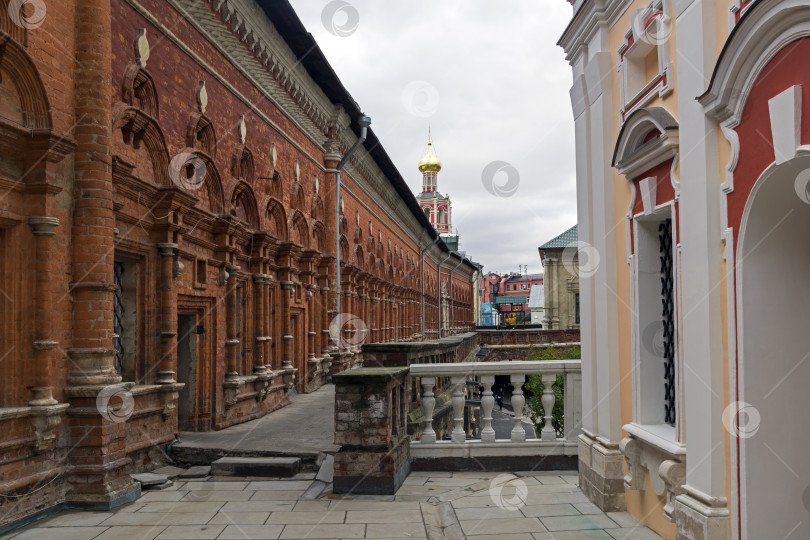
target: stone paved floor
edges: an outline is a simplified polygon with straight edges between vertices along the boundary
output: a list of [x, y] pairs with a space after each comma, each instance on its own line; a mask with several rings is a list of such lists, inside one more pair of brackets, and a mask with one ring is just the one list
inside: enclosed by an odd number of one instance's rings
[[217, 431], [205, 432], [180, 432], [178, 447], [189, 446], [206, 449], [236, 450], [250, 452], [267, 452], [298, 455], [312, 454], [316, 455], [320, 452], [333, 453], [340, 448], [334, 444], [334, 385], [328, 384], [311, 393], [293, 396], [290, 404], [261, 418]]
[[327, 492], [318, 500], [304, 500], [303, 495], [315, 475], [307, 472], [285, 480], [209, 478], [203, 481], [176, 482], [169, 490], [146, 492], [138, 501], [111, 512], [65, 511], [8, 535], [15, 540], [141, 540], [222, 539], [454, 538], [518, 540], [660, 539], [626, 513], [601, 513], [576, 487], [576, 475], [547, 472], [515, 473], [487, 473], [413, 472], [395, 496], [370, 496], [340, 497]]

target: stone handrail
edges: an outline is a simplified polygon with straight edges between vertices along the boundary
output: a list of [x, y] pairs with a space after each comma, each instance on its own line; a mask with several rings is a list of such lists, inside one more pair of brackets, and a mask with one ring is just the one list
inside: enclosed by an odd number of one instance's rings
[[[477, 362], [449, 364], [415, 364], [410, 366], [410, 376], [421, 378], [422, 394], [422, 404], [426, 418], [431, 419], [435, 403], [433, 391], [437, 378], [449, 377], [452, 395], [453, 429], [450, 441], [438, 441], [431, 421], [425, 421], [420, 441], [412, 441], [412, 451], [415, 457], [427, 457], [434, 458], [453, 449], [465, 451], [457, 457], [493, 456], [500, 455], [505, 451], [509, 454], [516, 453], [506, 447], [526, 447], [527, 452], [518, 449], [517, 454], [528, 455], [540, 455], [544, 453], [568, 456], [576, 455], [577, 441], [581, 426], [581, 360], [562, 360], [556, 361]], [[528, 438], [522, 425], [525, 398], [519, 390], [512, 394], [511, 403], [514, 413], [514, 424], [510, 439], [496, 439], [492, 423], [492, 413], [495, 401], [491, 388], [495, 382], [495, 375], [509, 376], [511, 383], [516, 389], [520, 389], [527, 375], [539, 375], [544, 385], [544, 390], [541, 399], [544, 409], [543, 426], [537, 439]], [[480, 439], [468, 439], [464, 428], [465, 388], [467, 381], [473, 377], [485, 387], [481, 401], [481, 422]], [[556, 400], [552, 388], [558, 374], [564, 374], [564, 437], [558, 438], [552, 424], [552, 411]]]

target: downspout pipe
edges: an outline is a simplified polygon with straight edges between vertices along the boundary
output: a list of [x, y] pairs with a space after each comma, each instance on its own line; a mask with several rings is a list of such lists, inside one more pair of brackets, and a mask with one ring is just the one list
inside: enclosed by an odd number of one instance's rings
[[439, 340], [442, 336], [442, 315], [441, 292], [441, 268], [444, 263], [451, 257], [454, 252], [450, 251], [447, 255], [437, 267], [437, 295], [438, 327], [438, 332], [437, 336]]
[[[361, 129], [360, 136], [354, 144], [339, 162], [336, 168], [335, 203], [336, 246], [336, 277], [337, 305], [336, 303], [337, 316], [340, 317], [341, 311], [341, 283], [340, 224], [341, 178], [341, 170], [356, 151], [365, 141], [367, 137], [367, 130], [371, 123], [371, 118], [362, 114], [357, 121]], [[341, 345], [340, 332], [342, 332], [342, 328], [338, 328], [337, 347], [337, 351], [340, 352]]]
[[453, 279], [453, 274], [463, 263], [465, 259], [466, 252], [455, 252], [460, 258], [459, 263], [451, 270], [450, 275], [450, 298], [451, 306], [450, 313], [451, 317], [450, 324], [450, 328], [451, 332], [454, 331], [454, 310]]
[[440, 237], [437, 233], [437, 235], [433, 242], [425, 246], [421, 251], [421, 285], [422, 289], [421, 300], [421, 327], [422, 341], [424, 341], [426, 337], [425, 320], [425, 271], [424, 262], [425, 254], [430, 248], [438, 243]]

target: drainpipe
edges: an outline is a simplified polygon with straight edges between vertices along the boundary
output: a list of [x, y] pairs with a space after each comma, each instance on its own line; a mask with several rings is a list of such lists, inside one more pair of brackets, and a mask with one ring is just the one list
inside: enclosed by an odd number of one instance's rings
[[[337, 302], [336, 306], [337, 312], [337, 316], [340, 317], [341, 311], [341, 274], [340, 265], [341, 261], [340, 256], [340, 211], [341, 189], [341, 170], [356, 151], [365, 141], [367, 136], [367, 129], [371, 123], [371, 118], [362, 114], [357, 121], [361, 129], [360, 137], [339, 162], [336, 168], [335, 205], [336, 241], [336, 258]], [[340, 352], [341, 339], [339, 333], [337, 341], [337, 351]], [[341, 332], [342, 328], [337, 331]]]
[[434, 245], [438, 243], [440, 237], [437, 233], [437, 235], [433, 242], [424, 247], [421, 252], [421, 284], [422, 288], [421, 303], [421, 326], [422, 340], [424, 341], [426, 337], [425, 330], [425, 278], [424, 259], [426, 251]]
[[442, 335], [442, 316], [441, 293], [441, 266], [451, 257], [454, 252], [450, 251], [443, 261], [438, 265], [437, 270], [437, 300], [438, 322], [438, 339], [441, 339]]
[[460, 259], [459, 263], [451, 270], [450, 275], [450, 297], [451, 307], [450, 312], [451, 316], [450, 327], [451, 331], [453, 331], [454, 325], [454, 307], [453, 284], [453, 274], [456, 269], [463, 263], [466, 252], [457, 252], [457, 255], [459, 255]]

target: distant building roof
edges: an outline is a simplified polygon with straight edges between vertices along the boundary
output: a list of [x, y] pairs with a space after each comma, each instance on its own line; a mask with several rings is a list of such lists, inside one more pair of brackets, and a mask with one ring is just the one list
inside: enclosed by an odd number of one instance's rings
[[540, 285], [533, 285], [531, 289], [530, 295], [528, 303], [529, 308], [544, 308], [544, 286]]
[[538, 274], [521, 275], [505, 277], [505, 281], [513, 282], [528, 281], [532, 281], [539, 280], [543, 279], [544, 273], [536, 273]]
[[564, 248], [577, 245], [578, 239], [578, 228], [576, 224], [570, 229], [539, 247], [539, 249], [545, 249]]

